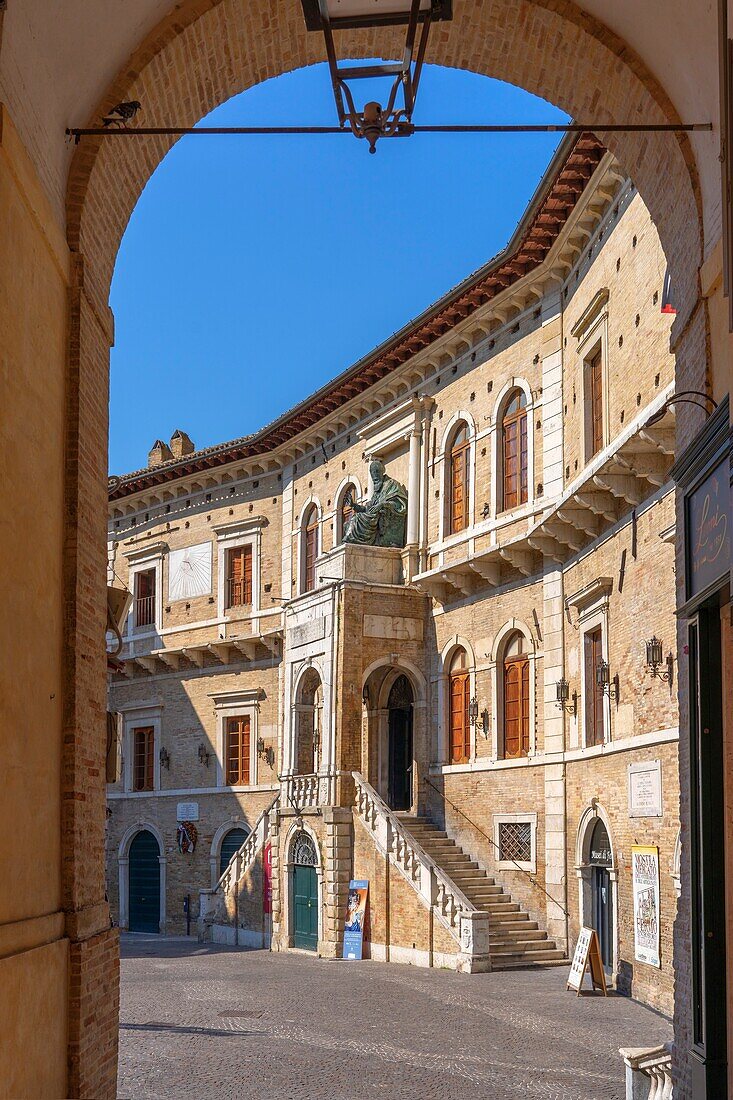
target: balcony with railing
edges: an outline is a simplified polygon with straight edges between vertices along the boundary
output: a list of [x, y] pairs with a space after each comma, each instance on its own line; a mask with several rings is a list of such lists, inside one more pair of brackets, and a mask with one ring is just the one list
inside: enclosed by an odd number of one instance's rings
[[136, 627], [143, 627], [155, 624], [155, 594], [141, 596], [135, 597], [134, 606], [134, 622]]

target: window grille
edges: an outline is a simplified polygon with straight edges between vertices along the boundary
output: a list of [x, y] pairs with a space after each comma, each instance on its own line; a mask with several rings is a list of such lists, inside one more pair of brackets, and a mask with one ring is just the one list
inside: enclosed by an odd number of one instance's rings
[[499, 861], [531, 862], [532, 856], [532, 823], [527, 821], [519, 822], [499, 822]]
[[317, 866], [317, 861], [316, 850], [312, 839], [306, 832], [299, 832], [294, 839], [292, 849], [292, 863], [303, 866]]

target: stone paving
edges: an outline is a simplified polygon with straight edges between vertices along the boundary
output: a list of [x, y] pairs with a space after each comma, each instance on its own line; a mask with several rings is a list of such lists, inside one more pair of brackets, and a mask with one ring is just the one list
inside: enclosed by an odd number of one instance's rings
[[624, 1073], [618, 1047], [651, 1045], [671, 1039], [671, 1027], [664, 1019], [626, 998], [589, 995], [579, 998], [565, 989], [566, 967], [472, 975], [371, 962], [328, 961], [298, 953], [272, 954], [141, 935], [122, 936], [122, 969], [119, 1098], [144, 1100], [240, 1098], [244, 1100], [394, 1100], [507, 1100], [539, 1098], [543, 1100], [624, 1100]]

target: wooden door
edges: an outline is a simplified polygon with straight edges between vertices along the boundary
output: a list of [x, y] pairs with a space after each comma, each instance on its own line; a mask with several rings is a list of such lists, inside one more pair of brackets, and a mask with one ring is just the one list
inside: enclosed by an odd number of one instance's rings
[[318, 897], [316, 868], [312, 866], [295, 865], [293, 869], [293, 912], [294, 918], [293, 943], [296, 948], [316, 951], [318, 942]]
[[586, 391], [589, 408], [588, 413], [588, 435], [587, 458], [591, 457], [601, 450], [604, 442], [603, 419], [602, 353], [600, 348], [586, 364], [587, 377], [586, 382]]
[[529, 751], [530, 719], [529, 662], [526, 656], [517, 656], [506, 659], [504, 665], [504, 757], [509, 758], [517, 758], [527, 756]]
[[503, 510], [509, 510], [527, 502], [528, 496], [528, 462], [527, 419], [526, 410], [521, 406], [517, 411], [504, 417], [502, 428], [503, 466]]
[[[454, 447], [451, 452], [449, 527], [449, 533], [454, 534], [462, 531], [468, 526], [468, 471], [469, 445], [467, 441]], [[462, 432], [459, 438], [464, 437]]]
[[466, 763], [470, 755], [469, 693], [469, 673], [455, 673], [450, 676], [450, 763]]
[[129, 931], [155, 933], [160, 933], [160, 880], [159, 845], [153, 834], [148, 831], [142, 831], [135, 836], [130, 847], [128, 871], [129, 895]]

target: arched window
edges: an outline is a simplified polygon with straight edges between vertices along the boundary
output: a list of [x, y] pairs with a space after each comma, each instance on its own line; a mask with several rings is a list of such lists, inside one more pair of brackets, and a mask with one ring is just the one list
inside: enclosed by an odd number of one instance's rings
[[503, 670], [503, 745], [505, 758], [520, 758], [528, 755], [530, 739], [530, 713], [529, 662], [526, 652], [526, 641], [523, 635], [518, 632], [510, 636], [504, 651]]
[[302, 535], [302, 546], [303, 562], [302, 566], [303, 588], [304, 592], [312, 591], [316, 585], [315, 565], [319, 549], [319, 532], [318, 511], [314, 504], [309, 507], [304, 517]]
[[243, 844], [249, 834], [248, 830], [237, 827], [228, 831], [222, 839], [220, 848], [219, 869], [219, 876], [223, 875], [231, 859]]
[[354, 513], [352, 505], [352, 499], [356, 499], [358, 495], [356, 487], [352, 484], [346, 486], [341, 495], [339, 505], [337, 524], [337, 541], [342, 543], [349, 522]]
[[525, 503], [528, 498], [528, 447], [526, 397], [522, 390], [516, 388], [508, 395], [502, 418], [502, 510], [509, 510]]
[[468, 479], [470, 446], [467, 425], [463, 423], [458, 426], [453, 438], [449, 452], [447, 534], [457, 534], [468, 527], [469, 483]]
[[449, 671], [449, 710], [450, 764], [467, 763], [470, 755], [470, 733], [469, 714], [470, 680], [465, 649], [458, 648], [451, 659]]

